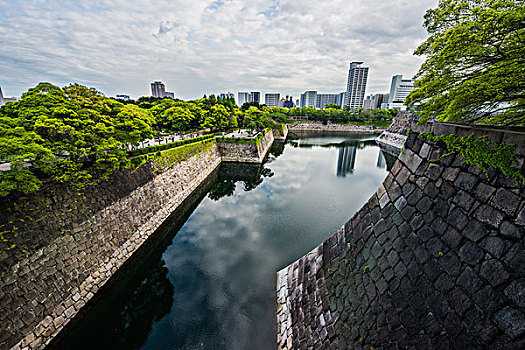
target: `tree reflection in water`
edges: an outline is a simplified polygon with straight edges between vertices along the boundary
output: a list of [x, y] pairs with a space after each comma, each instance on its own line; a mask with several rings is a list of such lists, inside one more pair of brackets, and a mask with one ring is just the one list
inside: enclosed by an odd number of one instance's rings
[[242, 182], [243, 184], [244, 191], [250, 191], [258, 187], [266, 177], [271, 177], [275, 174], [268, 168], [267, 168], [260, 164], [250, 164], [246, 163], [242, 164], [236, 163], [222, 163], [219, 170], [218, 178], [214, 185], [211, 188], [208, 194], [209, 199], [216, 201], [223, 197], [233, 195], [235, 191], [237, 182]]

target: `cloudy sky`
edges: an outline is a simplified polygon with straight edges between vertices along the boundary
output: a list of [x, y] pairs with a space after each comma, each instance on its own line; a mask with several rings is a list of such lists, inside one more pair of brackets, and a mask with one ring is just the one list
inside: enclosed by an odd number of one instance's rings
[[155, 80], [163, 80], [168, 91], [183, 99], [198, 98], [211, 93], [247, 91], [278, 92], [296, 97], [307, 89], [322, 92], [340, 92], [345, 90], [349, 61], [364, 61], [370, 68], [367, 93], [387, 92], [393, 74], [414, 75], [423, 59], [412, 55], [414, 50], [427, 36], [422, 24], [426, 9], [437, 6], [438, 0], [336, 0], [326, 1], [304, 0], [173, 0], [166, 1], [89, 0], [0, 0], [0, 85], [6, 96], [18, 96], [42, 80], [62, 86], [75, 82], [95, 87], [109, 96], [124, 92], [134, 98], [151, 93], [149, 84]]

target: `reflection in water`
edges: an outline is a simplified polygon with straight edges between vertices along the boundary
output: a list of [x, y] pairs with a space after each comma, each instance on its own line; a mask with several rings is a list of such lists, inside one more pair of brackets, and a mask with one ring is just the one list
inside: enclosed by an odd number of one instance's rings
[[355, 168], [356, 146], [347, 146], [339, 148], [339, 154], [337, 166], [337, 176], [342, 176], [343, 178], [347, 174], [353, 174]]
[[[141, 287], [141, 283], [154, 272], [146, 268], [138, 272], [133, 284], [115, 285], [123, 292], [102, 307], [80, 334], [97, 340], [89, 344], [91, 349], [107, 349], [124, 348], [123, 344], [148, 350], [169, 349], [243, 349], [272, 350], [277, 347], [275, 329], [275, 273], [318, 245], [339, 228], [370, 198], [386, 175], [386, 171], [376, 166], [379, 149], [374, 142], [341, 135], [335, 137], [307, 137], [294, 141], [300, 147], [287, 143], [279, 158], [273, 152], [263, 167], [250, 165], [237, 167], [226, 164], [218, 170], [220, 179], [181, 227], [172, 227], [170, 244], [165, 244], [161, 254], [146, 258], [155, 260], [152, 265], [163, 267], [162, 276], [147, 279], [146, 285], [164, 286], [156, 281], [168, 279], [173, 288], [171, 292], [162, 286], [155, 295], [156, 287]], [[351, 167], [356, 169], [351, 177], [336, 176], [334, 169], [338, 163], [339, 147], [353, 147], [357, 150]], [[75, 340], [60, 349], [83, 349], [83, 339], [77, 335]], [[115, 332], [123, 319], [144, 324]], [[133, 308], [150, 309], [155, 316], [135, 314]], [[172, 304], [166, 315], [167, 304]]]
[[271, 148], [270, 149], [270, 154], [276, 157], [279, 157], [284, 152], [285, 146], [285, 141], [277, 140], [276, 139], [273, 143]]
[[250, 191], [256, 188], [263, 183], [263, 178], [272, 177], [274, 174], [271, 170], [263, 165], [257, 164], [250, 164], [246, 163], [242, 164], [236, 163], [222, 163], [219, 170], [218, 179], [214, 185], [211, 188], [208, 194], [209, 198], [216, 201], [223, 197], [233, 195], [236, 188], [236, 182], [241, 181], [243, 184], [244, 191]]
[[377, 167], [380, 168], [385, 168], [386, 166], [386, 161], [382, 151], [380, 149], [378, 156], [377, 163]]

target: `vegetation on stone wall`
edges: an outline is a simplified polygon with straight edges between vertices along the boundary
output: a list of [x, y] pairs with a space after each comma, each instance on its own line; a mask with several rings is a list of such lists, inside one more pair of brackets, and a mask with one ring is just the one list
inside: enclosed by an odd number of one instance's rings
[[166, 168], [188, 159], [194, 156], [205, 152], [209, 153], [215, 141], [212, 137], [201, 141], [196, 142], [169, 149], [132, 158], [132, 162], [135, 167], [138, 167], [148, 162], [151, 162], [155, 170], [165, 169]]
[[439, 159], [446, 157], [453, 154], [461, 155], [464, 163], [468, 165], [476, 165], [485, 175], [489, 179], [488, 167], [492, 167], [499, 170], [506, 176], [514, 179], [518, 185], [520, 181], [525, 181], [525, 176], [517, 167], [519, 166], [517, 156], [513, 153], [514, 145], [508, 145], [503, 143], [499, 143], [490, 145], [487, 136], [481, 138], [477, 138], [472, 134], [463, 137], [459, 137], [454, 134], [448, 134], [436, 136], [431, 133], [421, 133], [420, 136], [432, 141], [444, 143], [448, 152], [442, 155]]
[[177, 147], [184, 145], [193, 143], [212, 138], [220, 133], [213, 133], [215, 134], [210, 134], [178, 141], [158, 145], [154, 146], [150, 146], [134, 150], [128, 152], [129, 155], [132, 156], [142, 155], [155, 152]]
[[525, 51], [525, 2], [513, 0], [440, 0], [438, 7], [427, 11], [424, 24], [429, 34], [428, 39], [415, 51], [415, 55], [425, 55], [426, 59], [416, 76], [415, 90], [407, 97], [405, 104], [421, 103], [418, 112], [424, 121], [435, 117], [438, 121], [471, 122], [498, 125], [525, 125], [525, 61], [522, 56]]

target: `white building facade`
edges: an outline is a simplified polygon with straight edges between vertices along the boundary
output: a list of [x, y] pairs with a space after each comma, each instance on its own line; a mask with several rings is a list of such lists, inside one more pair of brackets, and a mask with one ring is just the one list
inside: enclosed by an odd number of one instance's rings
[[402, 110], [406, 110], [406, 106], [404, 106], [404, 102], [409, 93], [414, 90], [414, 79], [403, 79], [403, 75], [395, 75], [392, 79], [391, 87], [389, 95], [388, 104], [387, 108], [399, 108]]
[[361, 66], [363, 62], [352, 62], [349, 69], [345, 101], [344, 102], [344, 106], [349, 106], [351, 110], [355, 110], [364, 106], [363, 105], [368, 75], [369, 67], [363, 67]]
[[279, 106], [280, 98], [280, 93], [265, 93], [265, 105], [268, 107], [275, 107]]

